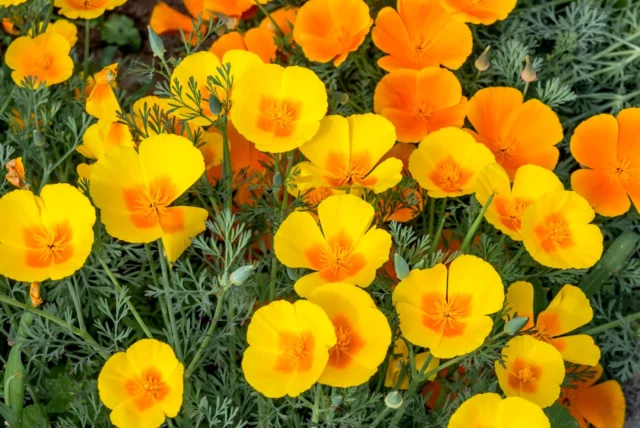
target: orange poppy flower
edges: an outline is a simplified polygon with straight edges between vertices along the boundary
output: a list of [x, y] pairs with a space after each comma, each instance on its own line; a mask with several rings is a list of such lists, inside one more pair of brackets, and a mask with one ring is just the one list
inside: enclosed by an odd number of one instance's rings
[[105, 121], [114, 122], [118, 120], [118, 113], [121, 111], [119, 103], [113, 89], [112, 82], [116, 80], [118, 71], [118, 64], [116, 63], [106, 67], [102, 70], [93, 76], [95, 84], [86, 102], [86, 112], [92, 116]]
[[368, 5], [362, 0], [309, 0], [302, 6], [298, 12], [293, 33], [294, 39], [301, 47], [306, 57], [310, 60], [325, 63], [333, 60], [333, 64], [337, 67], [345, 61], [349, 53], [357, 50], [364, 40], [373, 22], [370, 16]]
[[[256, 3], [252, 0], [203, 0], [203, 10], [220, 13], [229, 17], [238, 18], [245, 12], [252, 8]], [[265, 4], [269, 1], [259, 0], [258, 3]]]
[[18, 27], [16, 26], [17, 20], [18, 22], [17, 18], [2, 18], [1, 23], [3, 30], [8, 34], [14, 36], [20, 35], [20, 31]]
[[388, 55], [378, 60], [378, 66], [387, 71], [402, 69], [409, 69], [420, 70], [426, 67], [441, 65], [451, 69], [459, 69], [471, 53], [473, 41], [471, 31], [467, 25], [454, 19], [441, 5], [439, 0], [398, 0], [397, 11], [390, 7], [383, 8], [377, 16], [375, 26], [372, 31], [372, 38], [375, 45]]
[[[194, 27], [192, 19], [190, 16], [183, 14], [163, 2], [159, 2], [154, 8], [150, 18], [149, 25], [158, 35], [167, 34], [180, 34], [181, 30], [184, 34], [186, 39], [191, 41], [195, 44], [197, 40], [194, 34]], [[206, 34], [206, 29], [204, 25], [201, 29]]]
[[401, 70], [393, 71], [381, 79], [376, 87], [374, 95], [374, 111], [390, 120], [395, 125], [398, 141], [405, 143], [416, 143], [430, 133], [444, 127], [462, 127], [466, 115], [467, 99], [462, 96], [462, 88], [457, 78], [452, 72], [445, 69], [432, 67], [420, 70]]
[[[568, 409], [570, 414], [577, 420], [581, 428], [586, 428], [590, 425], [596, 428], [623, 428], [625, 421], [626, 404], [622, 389], [619, 383], [613, 380], [609, 380], [596, 385], [595, 384], [601, 377], [603, 373], [603, 368], [600, 364], [594, 367], [580, 366], [567, 370], [567, 375], [577, 372], [581, 373], [580, 377], [571, 381], [569, 387], [561, 389], [561, 395], [557, 402]], [[587, 378], [586, 373], [591, 374]]]
[[215, 54], [221, 61], [225, 53], [231, 50], [245, 50], [257, 54], [264, 63], [269, 63], [275, 60], [276, 56], [277, 47], [275, 43], [273, 33], [267, 29], [259, 28], [253, 28], [242, 34], [236, 31], [228, 32], [217, 39], [212, 45], [209, 51]]
[[270, 13], [271, 20], [268, 16], [262, 20], [259, 27], [270, 31], [276, 35], [278, 31], [273, 22], [274, 21], [282, 33], [285, 36], [291, 33], [294, 25], [299, 8], [295, 7], [283, 7]]
[[488, 25], [492, 24], [498, 20], [504, 20], [516, 5], [517, 0], [491, 0], [487, 1], [469, 0], [440, 0], [441, 4], [447, 11], [452, 13], [454, 19], [463, 22], [469, 22], [475, 24], [481, 24]]
[[616, 118], [608, 114], [603, 114], [592, 117], [583, 122], [576, 128], [570, 144], [572, 154], [579, 163], [587, 168], [578, 170], [571, 175], [572, 189], [585, 198], [598, 214], [606, 216], [617, 216], [627, 212], [631, 205], [629, 198], [640, 211], [640, 176], [637, 172], [640, 167], [640, 150], [638, 140], [640, 133], [640, 108], [629, 108], [621, 111]]
[[558, 117], [550, 107], [535, 99], [524, 102], [522, 93], [517, 89], [505, 87], [493, 87], [480, 90], [469, 100], [467, 115], [476, 132], [468, 130], [478, 142], [485, 144], [494, 154], [497, 162], [503, 166], [512, 182], [519, 167], [528, 164], [538, 165], [550, 170], [554, 169], [558, 161], [559, 152], [555, 145], [563, 140], [563, 129]]

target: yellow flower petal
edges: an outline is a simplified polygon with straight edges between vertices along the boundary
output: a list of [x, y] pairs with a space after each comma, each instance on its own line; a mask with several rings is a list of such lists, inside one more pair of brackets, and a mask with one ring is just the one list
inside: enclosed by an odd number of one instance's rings
[[169, 208], [173, 213], [180, 212], [179, 216], [183, 222], [182, 228], [175, 230], [164, 230], [162, 236], [163, 246], [167, 256], [167, 260], [172, 263], [176, 261], [180, 256], [191, 244], [191, 238], [195, 237], [206, 229], [206, 221], [208, 217], [208, 210], [197, 207], [185, 207], [181, 206]]
[[534, 289], [531, 283], [524, 281], [518, 281], [509, 286], [506, 296], [506, 306], [509, 310], [508, 315], [512, 318], [517, 316], [520, 317], [528, 317], [528, 321], [524, 327], [520, 330], [526, 330], [534, 326], [534, 314], [533, 310], [534, 306]]
[[312, 267], [306, 252], [316, 247], [324, 248], [326, 244], [324, 237], [321, 232], [315, 219], [308, 212], [293, 212], [282, 222], [274, 238], [274, 249], [276, 256], [280, 262], [287, 266], [294, 268]]
[[595, 366], [600, 361], [601, 355], [600, 348], [595, 344], [594, 339], [588, 335], [577, 334], [579, 335], [574, 335], [551, 339], [549, 342], [551, 344], [559, 350], [564, 360], [576, 364], [591, 366]]

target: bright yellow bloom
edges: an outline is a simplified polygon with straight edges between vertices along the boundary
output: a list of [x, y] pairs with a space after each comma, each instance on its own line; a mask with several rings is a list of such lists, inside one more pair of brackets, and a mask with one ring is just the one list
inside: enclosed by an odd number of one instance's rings
[[493, 200], [485, 215], [486, 220], [514, 240], [522, 241], [521, 228], [522, 217], [527, 207], [547, 193], [564, 190], [563, 184], [553, 172], [536, 165], [525, 165], [518, 169], [512, 186], [508, 175], [504, 168], [497, 163], [493, 163], [485, 167], [479, 175], [476, 190], [476, 197], [481, 204], [485, 206], [490, 196], [494, 194]]
[[562, 269], [579, 269], [592, 267], [600, 258], [603, 251], [603, 236], [598, 226], [589, 223], [594, 219], [595, 213], [586, 200], [575, 192], [567, 191], [560, 191], [548, 193], [532, 204], [525, 212], [522, 218], [521, 232], [524, 245], [531, 256], [544, 266]]
[[317, 134], [308, 142], [301, 146], [300, 150], [310, 162], [303, 162], [297, 165], [301, 172], [302, 177], [296, 183], [300, 189], [325, 187], [362, 189], [367, 188], [379, 193], [396, 185], [402, 178], [402, 163], [399, 159], [391, 158], [379, 163], [380, 159], [395, 145], [396, 137], [394, 125], [382, 116], [370, 114], [352, 115], [347, 118], [337, 115], [326, 116], [321, 122]]
[[499, 428], [550, 428], [550, 422], [540, 407], [520, 397], [509, 397], [502, 399], [497, 393], [485, 393], [475, 395], [464, 402], [454, 413], [449, 421], [448, 428], [480, 428], [484, 427]]
[[54, 0], [54, 6], [60, 8], [58, 13], [70, 19], [85, 19], [87, 20], [99, 17], [104, 14], [106, 10], [111, 10], [126, 3], [127, 0]]
[[101, 211], [101, 220], [110, 235], [127, 242], [136, 243], [148, 243], [161, 238], [169, 261], [174, 262], [191, 243], [190, 239], [205, 230], [205, 223], [208, 215], [205, 209], [185, 206], [173, 207], [169, 206], [182, 194], [203, 174], [205, 168], [202, 153], [185, 137], [163, 134], [142, 140], [137, 153], [134, 148], [122, 146], [112, 148], [99, 160], [93, 165], [90, 180], [90, 193], [95, 204]]
[[27, 1], [25, 0], [0, 0], [0, 6], [5, 7], [9, 6], [13, 6], [21, 4]]
[[[385, 386], [393, 388], [397, 385], [401, 374], [404, 372], [403, 378], [397, 388], [401, 390], [406, 390], [409, 386], [409, 375], [407, 371], [409, 367], [409, 362], [408, 349], [404, 339], [398, 337], [394, 344], [392, 357], [390, 358], [387, 373], [385, 379]], [[430, 354], [429, 352], [423, 352], [415, 355], [415, 365], [417, 369], [421, 369], [427, 360]], [[424, 372], [427, 373], [438, 367], [440, 363], [440, 359], [433, 357]], [[434, 373], [427, 379], [432, 380], [436, 379], [437, 373]]]
[[551, 406], [559, 396], [565, 373], [564, 363], [560, 352], [550, 344], [537, 340], [530, 336], [517, 336], [508, 342], [502, 351], [503, 366], [500, 361], [495, 361], [495, 370], [500, 386], [507, 397], [518, 396], [528, 400], [542, 407]]
[[515, 8], [517, 0], [493, 0], [489, 1], [467, 0], [441, 0], [441, 4], [452, 16], [455, 20], [477, 24], [491, 25], [498, 20], [502, 20], [506, 19], [510, 12]]
[[[84, 156], [89, 159], [97, 160], [103, 157], [104, 153], [111, 148], [117, 146], [136, 147], [130, 131], [127, 125], [116, 122], [110, 122], [105, 120], [101, 120], [87, 128], [83, 137], [83, 143], [75, 149]], [[88, 180], [90, 177], [91, 166], [86, 164], [79, 164], [78, 171], [80, 176]]]
[[477, 176], [484, 167], [496, 161], [490, 149], [475, 141], [473, 137], [464, 131], [456, 128], [443, 128], [426, 136], [412, 154], [409, 161], [409, 169], [412, 175], [424, 189], [428, 190], [428, 195], [433, 198], [454, 197], [471, 194], [475, 191]]
[[565, 285], [554, 298], [547, 309], [538, 314], [537, 320], [533, 320], [534, 292], [533, 286], [530, 282], [521, 281], [513, 284], [509, 287], [507, 294], [507, 307], [511, 309], [508, 314], [512, 317], [516, 315], [529, 317], [529, 323], [523, 328], [535, 327], [534, 337], [552, 345], [561, 353], [564, 360], [576, 364], [594, 366], [598, 363], [601, 353], [591, 336], [582, 334], [568, 336], [564, 335], [590, 322], [594, 316], [589, 300], [581, 289], [572, 285]]
[[274, 249], [278, 260], [286, 266], [294, 268], [306, 268], [316, 271], [299, 279], [295, 285], [296, 292], [303, 297], [309, 297], [314, 289], [323, 284], [333, 282], [343, 282], [367, 288], [375, 278], [376, 270], [388, 260], [391, 243], [391, 237], [389, 233], [374, 226], [370, 228], [374, 217], [374, 208], [368, 203], [353, 195], [335, 195], [324, 200], [318, 207], [318, 213], [321, 229], [312, 215], [308, 212], [293, 212], [283, 221], [274, 238]]
[[253, 316], [247, 332], [247, 341], [249, 345], [243, 356], [242, 367], [247, 382], [255, 389], [269, 398], [278, 398], [286, 395], [294, 397], [309, 389], [321, 376], [329, 360], [330, 349], [336, 344], [336, 337], [332, 323], [323, 310], [315, 304], [305, 300], [301, 300], [294, 303], [278, 300], [258, 309]]
[[317, 132], [328, 107], [326, 90], [323, 83], [312, 70], [297, 66], [285, 67], [275, 64], [261, 64], [248, 70], [240, 81], [236, 83], [232, 98], [233, 104], [231, 119], [238, 131], [262, 152], [285, 152], [298, 147], [310, 140]]
[[[52, 21], [47, 25], [46, 32], [52, 32], [57, 33], [63, 36], [68, 41], [69, 45], [73, 48], [77, 42], [78, 38], [77, 36], [78, 32], [77, 26], [69, 20], [60, 19], [56, 21]], [[28, 36], [33, 37], [33, 31], [31, 28], [28, 33]], [[41, 22], [37, 25], [42, 28], [44, 22]]]
[[17, 281], [30, 282], [36, 281], [40, 282], [47, 279], [58, 280], [71, 275], [82, 267], [90, 253], [94, 241], [93, 226], [95, 222], [95, 211], [88, 198], [75, 188], [67, 184], [45, 185], [38, 197], [28, 190], [16, 190], [8, 193], [0, 199], [0, 224], [4, 225], [0, 230], [0, 274]]
[[448, 268], [443, 264], [438, 264], [432, 268], [421, 270], [413, 270], [394, 290], [392, 298], [400, 319], [400, 329], [404, 337], [412, 343], [429, 349], [433, 355], [439, 358], [450, 358], [469, 353], [480, 347], [493, 328], [493, 320], [488, 315], [497, 312], [502, 308], [504, 300], [504, 290], [500, 276], [490, 264], [475, 256], [463, 255], [455, 259]]
[[108, 66], [93, 76], [95, 84], [86, 102], [86, 112], [91, 115], [99, 119], [114, 122], [118, 120], [117, 114], [121, 111], [119, 103], [112, 87], [112, 83], [117, 78], [118, 68], [118, 64], [116, 63]]
[[176, 358], [174, 351], [169, 345], [154, 339], [142, 339], [130, 346], [126, 352], [118, 352], [111, 356], [104, 365], [98, 377], [98, 386], [100, 398], [106, 407], [112, 410], [110, 417], [111, 423], [120, 428], [159, 428], [164, 422], [166, 417], [173, 418], [178, 414], [183, 402], [184, 365]]
[[73, 72], [74, 63], [69, 54], [71, 47], [63, 35], [53, 32], [46, 32], [33, 38], [29, 37], [19, 37], [12, 42], [7, 49], [5, 57], [6, 65], [13, 70], [12, 79], [16, 84], [21, 86], [24, 79], [30, 76], [36, 78], [36, 87], [43, 83], [48, 86], [63, 82], [70, 78]]
[[368, 293], [361, 289], [347, 283], [330, 283], [317, 288], [312, 293], [309, 300], [321, 307], [332, 322], [337, 340], [336, 344], [329, 350], [329, 359], [326, 367], [319, 379], [319, 383], [331, 386], [344, 388], [361, 385], [377, 372], [378, 367], [385, 359], [391, 340], [391, 331], [387, 320]]

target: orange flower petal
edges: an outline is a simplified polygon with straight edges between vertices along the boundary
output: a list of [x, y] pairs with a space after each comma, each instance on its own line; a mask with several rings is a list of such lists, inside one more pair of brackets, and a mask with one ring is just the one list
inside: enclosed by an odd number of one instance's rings
[[573, 172], [571, 178], [571, 185], [573, 190], [585, 198], [594, 209], [598, 213], [605, 216], [617, 216], [623, 214], [629, 210], [630, 206], [630, 202], [626, 192], [614, 174], [594, 170], [583, 169]]

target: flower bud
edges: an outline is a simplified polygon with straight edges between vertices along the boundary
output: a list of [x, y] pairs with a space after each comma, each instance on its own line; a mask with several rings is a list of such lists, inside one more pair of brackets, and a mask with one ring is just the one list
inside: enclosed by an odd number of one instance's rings
[[403, 400], [402, 395], [397, 391], [391, 391], [385, 398], [385, 405], [390, 408], [394, 409], [398, 409], [402, 406]]
[[504, 327], [504, 331], [508, 334], [512, 336], [519, 332], [527, 323], [529, 321], [529, 317], [515, 317], [506, 323]]
[[491, 48], [490, 44], [476, 60], [474, 64], [476, 68], [477, 69], [482, 72], [482, 71], [486, 71], [490, 67], [489, 52]]
[[254, 267], [253, 265], [247, 265], [237, 269], [231, 274], [230, 278], [230, 282], [235, 285], [238, 286], [242, 285], [251, 275], [253, 273]]
[[22, 161], [22, 157], [18, 157], [7, 162], [5, 166], [8, 171], [6, 175], [6, 180], [14, 186], [18, 188], [23, 189], [27, 188], [25, 181], [25, 170]]
[[532, 65], [529, 55], [528, 54], [525, 58], [525, 67], [521, 73], [521, 77], [525, 82], [530, 83], [536, 80], [537, 76], [537, 75]]
[[220, 114], [221, 110], [221, 103], [219, 99], [213, 94], [212, 93], [209, 97], [208, 101], [210, 110], [213, 115], [217, 115]]
[[408, 276], [410, 272], [410, 269], [408, 264], [399, 254], [395, 253], [394, 256], [394, 264], [396, 275], [398, 279], [402, 280]]
[[40, 294], [40, 284], [37, 282], [32, 282], [30, 286], [30, 293], [29, 293], [31, 300], [32, 304], [34, 308], [40, 306], [44, 301], [41, 299]]
[[154, 55], [155, 56], [161, 59], [163, 59], [166, 51], [163, 42], [156, 32], [148, 25], [148, 29], [150, 44], [151, 48]]

